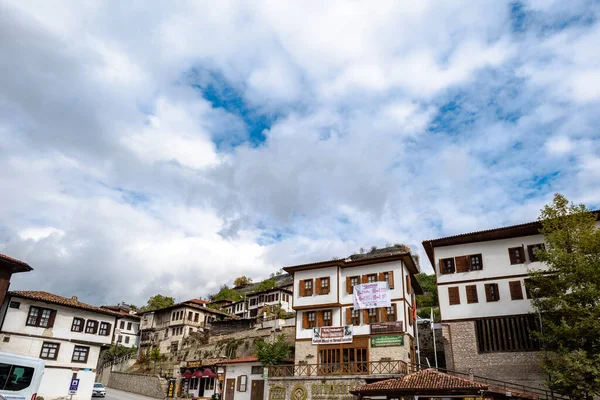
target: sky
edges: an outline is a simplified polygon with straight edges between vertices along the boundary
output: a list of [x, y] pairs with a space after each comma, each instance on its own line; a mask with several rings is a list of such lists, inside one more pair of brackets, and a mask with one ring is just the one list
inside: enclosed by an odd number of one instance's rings
[[0, 252], [29, 263], [35, 271], [13, 276], [11, 290], [43, 290], [98, 305], [124, 302], [142, 305], [153, 294], [173, 295], [178, 301], [209, 295], [242, 274], [260, 281], [284, 266], [348, 256], [362, 248], [403, 242], [421, 257], [421, 270], [433, 271], [421, 245], [423, 240], [535, 220], [541, 207], [557, 192], [590, 208], [600, 208], [600, 22], [600, 3], [596, 1], [330, 1], [102, 1], [0, 0]]

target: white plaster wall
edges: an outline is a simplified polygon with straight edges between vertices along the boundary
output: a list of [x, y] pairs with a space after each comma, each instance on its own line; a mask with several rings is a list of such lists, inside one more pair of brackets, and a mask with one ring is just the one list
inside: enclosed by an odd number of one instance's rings
[[352, 294], [346, 293], [346, 277], [359, 276], [371, 274], [378, 274], [381, 272], [386, 272], [393, 271], [394, 275], [394, 289], [389, 290], [391, 299], [395, 299], [404, 298], [405, 296], [403, 265], [403, 261], [395, 261], [391, 262], [387, 262], [355, 267], [345, 268], [340, 269], [341, 274], [339, 284], [340, 302], [345, 305], [353, 304]]
[[[296, 339], [303, 339], [312, 338], [312, 328], [308, 329], [302, 329], [302, 314], [305, 312], [315, 311], [319, 311], [324, 310], [330, 308], [323, 308], [321, 309], [309, 310], [305, 310], [297, 311], [296, 318]], [[341, 307], [332, 307], [332, 326], [342, 326], [343, 324], [341, 318], [342, 318]], [[354, 332], [355, 335], [359, 333]]]
[[[49, 400], [61, 397], [68, 397], [70, 384], [74, 371], [67, 369], [45, 368], [44, 374], [39, 388], [38, 395], [44, 397], [44, 399]], [[91, 371], [85, 371], [81, 370], [77, 372], [77, 378], [80, 379], [77, 395], [72, 396], [74, 400], [90, 400], [92, 395], [93, 386], [96, 378], [96, 373]]]
[[[115, 317], [108, 315], [66, 307], [63, 306], [25, 299], [12, 297], [10, 301], [17, 301], [21, 303], [19, 309], [7, 308], [5, 319], [1, 330], [6, 333], [14, 332], [47, 337], [52, 338], [70, 339], [93, 342], [100, 344], [110, 345], [112, 338], [115, 322]], [[26, 325], [27, 317], [29, 312], [30, 306], [34, 306], [56, 310], [57, 312], [53, 328], [34, 327]], [[93, 334], [85, 333], [85, 324], [84, 327], [84, 332], [71, 332], [73, 317], [85, 318], [86, 322], [90, 319], [111, 324], [111, 328], [108, 336], [102, 336], [97, 333]]]
[[[140, 339], [139, 333], [140, 325], [140, 320], [134, 318], [124, 317], [118, 319], [116, 326], [113, 344], [119, 344], [126, 347], [138, 347]], [[120, 329], [121, 321], [124, 322], [124, 328]], [[125, 337], [129, 337], [129, 343], [126, 344]], [[122, 341], [118, 342], [119, 335], [123, 336], [122, 337]], [[129, 323], [132, 323], [131, 329], [127, 329]]]
[[[253, 375], [251, 373], [252, 366], [260, 366], [259, 362], [254, 363], [248, 363], [230, 364], [226, 366], [225, 383], [227, 379], [235, 379], [236, 381], [234, 397], [234, 400], [250, 400], [251, 395], [252, 381], [263, 380], [262, 375], [259, 374]], [[247, 375], [247, 387], [245, 392], [241, 392], [237, 390], [237, 378], [242, 375]], [[225, 385], [225, 392], [228, 390], [227, 385]], [[226, 397], [227, 393], [224, 393], [223, 399]], [[265, 384], [265, 386], [265, 396], [267, 389]]]
[[[408, 321], [406, 320], [405, 315], [404, 308], [408, 307], [404, 301], [393, 301], [392, 304], [396, 304], [397, 311], [398, 315], [396, 321], [403, 321], [403, 326], [405, 331], [408, 335], [413, 336], [413, 329], [407, 325]], [[353, 335], [370, 335], [370, 325], [364, 323], [364, 317], [361, 313], [361, 326], [354, 326], [353, 331]], [[345, 321], [347, 309], [353, 307], [347, 306], [343, 307], [341, 315], [342, 315], [343, 321], [342, 325], [345, 325]]]
[[[494, 316], [503, 316], [523, 314], [528, 313], [533, 311], [530, 300], [526, 296], [524, 282], [524, 278], [509, 278], [486, 281], [454, 284], [438, 286], [439, 296], [439, 302], [443, 321], [470, 318], [478, 318]], [[500, 296], [500, 301], [490, 302], [486, 302], [485, 289], [484, 284], [497, 283]], [[521, 282], [524, 300], [511, 300], [509, 285], [509, 281], [517, 281]], [[469, 285], [476, 285], [478, 294], [478, 303], [468, 304], [466, 298], [466, 291], [465, 287]], [[456, 305], [449, 305], [448, 287], [459, 287], [460, 300], [460, 304]]]
[[[338, 295], [336, 289], [339, 285], [338, 280], [338, 267], [329, 267], [325, 268], [302, 271], [298, 271], [294, 273], [294, 282], [293, 303], [293, 307], [310, 306], [316, 306], [321, 304], [336, 303], [338, 302]], [[330, 290], [329, 294], [317, 295], [315, 290], [316, 284], [316, 278], [320, 278], [323, 277], [330, 277]], [[305, 279], [313, 279], [313, 295], [300, 297], [299, 288], [299, 282]]]

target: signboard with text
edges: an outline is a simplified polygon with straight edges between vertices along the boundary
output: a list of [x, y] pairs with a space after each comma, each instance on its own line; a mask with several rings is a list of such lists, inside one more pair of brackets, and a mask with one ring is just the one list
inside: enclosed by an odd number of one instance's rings
[[347, 326], [335, 327], [329, 327], [313, 328], [312, 344], [326, 344], [349, 343], [353, 343], [353, 325], [345, 325]]
[[370, 328], [371, 334], [397, 333], [404, 333], [403, 325], [403, 321], [394, 321], [392, 322], [388, 322], [374, 323], [370, 324]]
[[169, 379], [168, 383], [167, 392], [167, 397], [169, 398], [173, 398], [175, 394], [175, 388], [176, 380], [174, 379]]
[[353, 297], [354, 309], [368, 309], [386, 307], [391, 307], [391, 302], [388, 284], [389, 283], [381, 281], [382, 282], [375, 282], [356, 285], [353, 288]]
[[404, 335], [390, 335], [388, 336], [379, 336], [371, 337], [371, 347], [376, 347], [397, 346], [404, 346]]

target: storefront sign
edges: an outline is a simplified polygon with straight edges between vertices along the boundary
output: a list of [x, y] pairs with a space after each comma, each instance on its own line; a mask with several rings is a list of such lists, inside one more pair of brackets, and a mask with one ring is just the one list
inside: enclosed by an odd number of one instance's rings
[[340, 327], [329, 327], [313, 328], [312, 344], [325, 344], [348, 343], [352, 343], [353, 339], [353, 325], [347, 325]]
[[325, 383], [311, 384], [311, 400], [353, 400], [356, 398], [349, 392], [355, 389], [355, 385], [346, 381], [329, 381]]
[[285, 387], [281, 386], [272, 386], [269, 393], [269, 400], [286, 400], [286, 391]]
[[397, 346], [404, 346], [404, 335], [390, 335], [388, 336], [381, 336], [371, 337], [371, 347], [376, 347]]
[[388, 285], [387, 282], [377, 282], [355, 285], [353, 291], [353, 297], [354, 309], [366, 309], [386, 307], [390, 307], [391, 303]]
[[167, 397], [169, 398], [173, 398], [175, 393], [175, 388], [176, 380], [174, 379], [169, 379], [168, 384], [167, 393]]
[[371, 335], [372, 334], [396, 333], [404, 333], [403, 325], [403, 321], [393, 321], [395, 322], [390, 322], [374, 323], [370, 324]]
[[201, 367], [202, 365], [202, 361], [188, 361], [187, 363], [187, 367], [190, 368], [194, 368]]

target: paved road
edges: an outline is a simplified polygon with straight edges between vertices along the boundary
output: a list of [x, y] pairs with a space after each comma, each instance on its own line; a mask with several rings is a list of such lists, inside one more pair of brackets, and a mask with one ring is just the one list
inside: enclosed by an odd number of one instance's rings
[[[133, 393], [118, 390], [106, 387], [106, 391], [107, 395], [106, 394], [105, 400], [158, 400], [153, 398]], [[103, 398], [93, 398], [93, 400], [100, 400]]]

